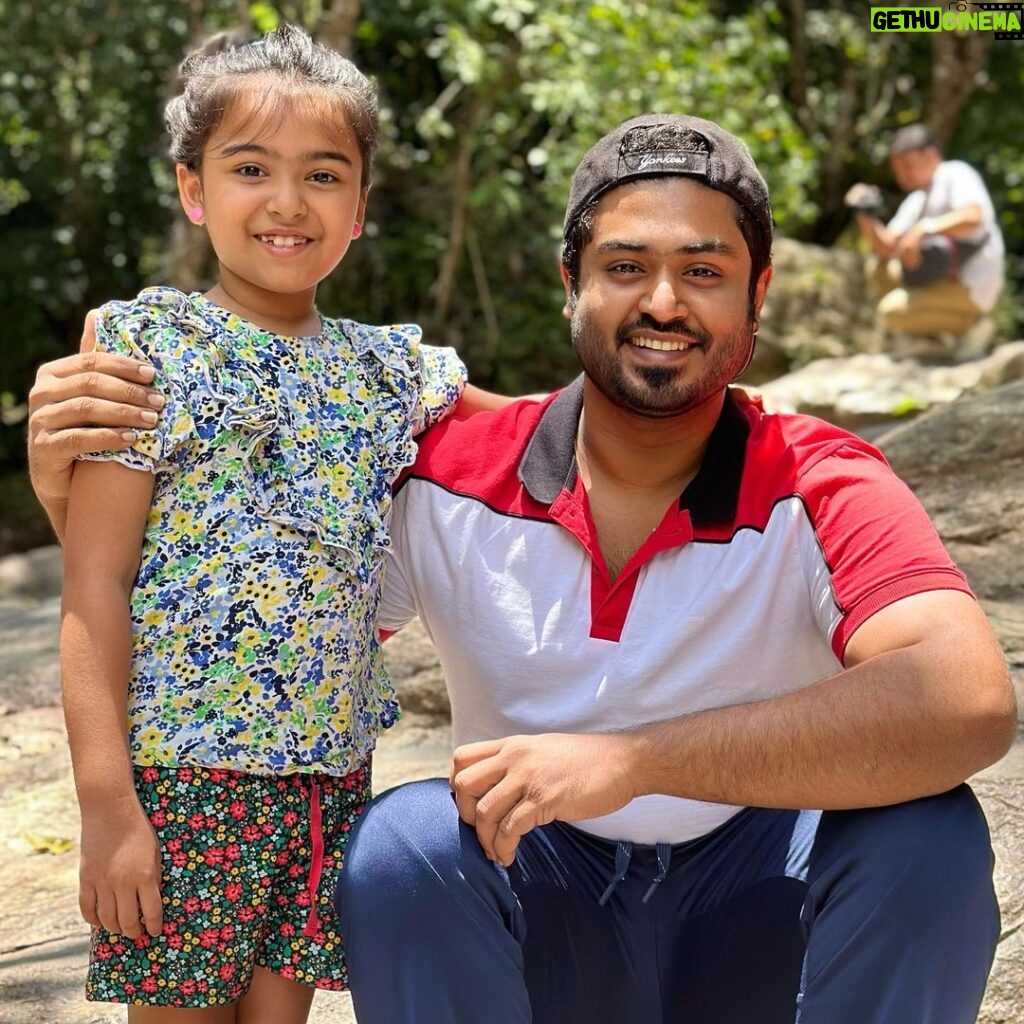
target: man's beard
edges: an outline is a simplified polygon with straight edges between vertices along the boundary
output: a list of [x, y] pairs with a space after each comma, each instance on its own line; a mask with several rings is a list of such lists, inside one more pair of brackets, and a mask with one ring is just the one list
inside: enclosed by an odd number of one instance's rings
[[[746, 321], [734, 330], [718, 338], [679, 322], [662, 325], [646, 315], [616, 330], [615, 350], [609, 352], [604, 334], [577, 308], [572, 312], [571, 330], [573, 346], [588, 378], [610, 401], [622, 408], [642, 415], [659, 418], [680, 415], [704, 404], [718, 394], [745, 369], [752, 355], [754, 343], [754, 312], [752, 303], [748, 308]], [[633, 365], [628, 373], [619, 357], [628, 336], [644, 331], [675, 335], [697, 343], [701, 351], [693, 355], [702, 361], [700, 372], [696, 376], [677, 366]]]

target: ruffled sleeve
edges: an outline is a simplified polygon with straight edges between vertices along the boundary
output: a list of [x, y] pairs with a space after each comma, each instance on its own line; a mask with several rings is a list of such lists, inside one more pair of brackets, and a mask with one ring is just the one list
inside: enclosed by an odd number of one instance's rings
[[384, 464], [393, 477], [415, 460], [416, 447], [412, 437], [452, 413], [465, 387], [467, 375], [465, 367], [453, 349], [424, 346], [421, 341], [421, 329], [415, 324], [376, 326], [345, 320], [335, 322], [345, 345], [349, 347], [373, 381], [377, 398], [374, 427]]
[[96, 350], [131, 356], [146, 361], [157, 369], [154, 384], [167, 400], [155, 428], [138, 431], [138, 437], [129, 449], [88, 454], [81, 457], [89, 460], [116, 461], [130, 468], [157, 473], [177, 469], [185, 453], [197, 438], [196, 427], [189, 406], [185, 376], [196, 353], [196, 342], [202, 326], [193, 322], [185, 294], [168, 288], [149, 288], [131, 302], [111, 302], [99, 309], [96, 321]]
[[407, 428], [411, 425], [411, 434], [415, 436], [444, 419], [455, 409], [467, 383], [467, 370], [454, 348], [429, 346], [422, 343], [422, 331], [417, 324], [398, 324], [381, 327], [367, 325], [352, 321], [338, 321], [358, 358], [364, 361], [371, 360], [382, 368], [387, 389], [402, 396]]
[[413, 411], [412, 432], [415, 436], [446, 418], [455, 408], [465, 388], [467, 381], [467, 369], [454, 349], [450, 347], [436, 347], [417, 343], [413, 351], [421, 383], [420, 397]]

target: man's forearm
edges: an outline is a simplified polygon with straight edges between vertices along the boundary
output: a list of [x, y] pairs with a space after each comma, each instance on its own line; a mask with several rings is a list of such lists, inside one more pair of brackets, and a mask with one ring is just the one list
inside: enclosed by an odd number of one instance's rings
[[572, 821], [609, 814], [641, 795], [660, 794], [740, 806], [831, 809], [880, 806], [948, 790], [1007, 751], [1016, 730], [1016, 704], [1003, 656], [976, 601], [960, 591], [940, 591], [904, 598], [874, 614], [855, 631], [845, 647], [848, 669], [790, 694], [748, 704], [724, 707], [613, 733], [519, 735], [467, 744], [454, 751], [451, 783], [461, 818], [474, 827], [487, 855], [507, 866], [522, 834], [553, 820]]
[[63, 545], [66, 531], [67, 511], [67, 503], [56, 505], [47, 505], [44, 501], [43, 508], [46, 513], [59, 545]]
[[977, 204], [957, 209], [941, 215], [923, 218], [919, 223], [925, 235], [947, 235], [951, 237], [959, 237], [974, 233], [983, 225], [982, 210]]
[[954, 662], [946, 656], [940, 669], [928, 651], [911, 648], [888, 652], [792, 694], [755, 703], [710, 710], [642, 728], [630, 734], [628, 746], [632, 773], [638, 794], [662, 793], [743, 806], [846, 808], [894, 803], [949, 789], [1002, 756], [1014, 737], [1015, 717], [1012, 689], [1000, 653], [988, 645], [971, 643]]
[[893, 253], [897, 239], [896, 235], [890, 231], [875, 217], [867, 213], [859, 212], [856, 218], [859, 229], [876, 256], [883, 258], [889, 258]]

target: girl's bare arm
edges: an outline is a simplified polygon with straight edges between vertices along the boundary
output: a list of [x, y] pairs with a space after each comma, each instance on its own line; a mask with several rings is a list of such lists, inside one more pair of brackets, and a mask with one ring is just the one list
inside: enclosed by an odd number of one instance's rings
[[149, 933], [158, 935], [161, 927], [160, 856], [155, 836], [136, 796], [127, 739], [127, 690], [132, 650], [130, 595], [139, 564], [144, 528], [152, 497], [153, 476], [110, 462], [79, 463], [72, 481], [68, 503], [61, 634], [61, 670], [65, 717], [82, 820], [80, 907], [87, 922], [136, 939], [142, 933], [141, 916]]

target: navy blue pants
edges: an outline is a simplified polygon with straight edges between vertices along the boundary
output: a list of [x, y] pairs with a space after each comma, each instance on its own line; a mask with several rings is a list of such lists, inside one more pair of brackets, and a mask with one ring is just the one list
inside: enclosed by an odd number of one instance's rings
[[633, 846], [604, 841], [557, 822], [526, 835], [508, 872], [485, 859], [472, 829], [460, 822], [446, 781], [432, 780], [392, 789], [368, 805], [351, 839], [337, 893], [356, 1016], [361, 1024], [813, 1024], [974, 1024], [999, 935], [999, 914], [992, 886], [992, 853], [984, 815], [966, 784], [944, 795], [877, 809], [820, 813], [746, 809], [706, 837], [674, 846]]

